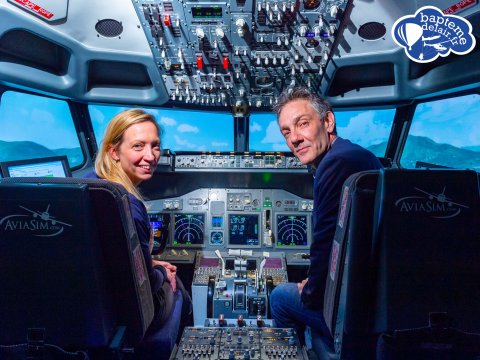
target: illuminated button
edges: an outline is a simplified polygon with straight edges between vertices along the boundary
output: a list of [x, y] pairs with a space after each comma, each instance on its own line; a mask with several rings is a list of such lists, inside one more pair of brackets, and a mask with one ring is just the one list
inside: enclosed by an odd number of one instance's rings
[[171, 19], [170, 15], [164, 15], [163, 18], [163, 22], [165, 26], [170, 27], [171, 27], [172, 23], [171, 25]]
[[197, 68], [199, 69], [203, 69], [203, 57], [201, 55], [197, 55], [196, 60], [197, 64]]
[[228, 56], [223, 56], [223, 67], [224, 69], [228, 69], [229, 65], [229, 63]]

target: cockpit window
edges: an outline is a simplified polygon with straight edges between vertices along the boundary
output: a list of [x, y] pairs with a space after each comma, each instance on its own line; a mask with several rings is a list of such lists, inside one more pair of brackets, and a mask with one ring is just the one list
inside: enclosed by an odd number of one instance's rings
[[283, 152], [290, 151], [286, 144], [285, 140], [278, 126], [276, 115], [272, 113], [266, 114], [251, 114], [249, 122], [249, 151], [279, 151]]
[[480, 124], [477, 117], [480, 112], [480, 96], [476, 94], [422, 103], [417, 106], [415, 112], [400, 162], [401, 166], [406, 168], [425, 167], [440, 167], [467, 168], [480, 171]]
[[84, 163], [84, 157], [67, 101], [13, 91], [7, 91], [2, 95], [0, 107], [0, 161], [20, 160], [61, 155], [66, 155], [71, 169]]
[[[356, 111], [335, 111], [337, 130], [338, 136], [348, 139], [370, 150], [377, 156], [382, 157], [384, 156], [389, 135], [395, 113], [395, 109], [382, 109], [380, 110]], [[284, 139], [278, 127], [275, 114], [251, 114], [250, 119], [249, 151], [289, 151]]]
[[395, 113], [395, 109], [379, 109], [375, 110], [343, 111], [335, 111], [337, 130], [338, 136], [349, 140], [369, 150], [379, 157], [385, 156], [385, 152]]
[[[153, 109], [149, 108], [144, 110], [152, 114], [160, 124], [163, 130], [161, 142], [161, 148], [176, 151], [234, 151], [234, 140], [233, 119], [231, 114], [215, 113], [211, 113], [203, 111], [195, 111], [160, 109]], [[120, 112], [129, 108], [127, 107], [96, 105], [89, 105], [89, 110], [96, 140], [99, 147], [104, 135], [105, 129], [110, 119]]]

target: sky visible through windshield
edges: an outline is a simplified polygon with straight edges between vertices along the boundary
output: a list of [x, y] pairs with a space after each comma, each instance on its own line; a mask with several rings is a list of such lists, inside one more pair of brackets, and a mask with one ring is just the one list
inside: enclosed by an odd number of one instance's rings
[[[2, 96], [0, 107], [0, 142], [10, 142], [29, 141], [49, 149], [72, 148], [80, 146], [67, 103], [61, 100], [9, 91]], [[473, 94], [461, 97], [430, 102], [418, 105], [409, 135], [428, 138], [439, 144], [448, 144], [459, 148], [480, 151], [480, 123], [477, 119], [480, 108], [480, 95]], [[193, 111], [162, 109], [146, 109], [152, 113], [163, 128], [162, 147], [178, 151], [234, 151], [233, 131], [233, 119], [230, 113], [214, 113], [206, 111]], [[370, 147], [380, 144], [386, 144], [394, 115], [394, 108], [385, 110], [337, 111], [336, 115], [338, 135], [366, 147]], [[289, 151], [277, 126], [275, 115], [268, 114], [252, 114], [250, 118], [250, 151]], [[97, 142], [101, 140], [108, 121], [115, 115], [128, 107], [90, 105], [89, 109]]]

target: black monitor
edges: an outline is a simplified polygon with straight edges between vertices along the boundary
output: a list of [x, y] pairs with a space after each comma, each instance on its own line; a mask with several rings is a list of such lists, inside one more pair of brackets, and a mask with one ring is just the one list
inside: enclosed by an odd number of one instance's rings
[[261, 247], [260, 238], [260, 217], [258, 213], [251, 214], [247, 213], [228, 214], [229, 238], [229, 245], [237, 247]]
[[53, 156], [49, 157], [31, 159], [2, 162], [0, 165], [1, 171], [5, 177], [72, 177], [66, 156]]
[[289, 247], [300, 248], [309, 248], [308, 235], [310, 233], [307, 214], [291, 213], [280, 213], [276, 215], [276, 227], [277, 233], [275, 246], [278, 248], [281, 247], [285, 248]]
[[179, 246], [183, 247], [187, 246], [196, 247], [200, 247], [204, 244], [205, 224], [205, 213], [174, 213], [174, 232], [172, 242], [172, 246]]
[[149, 213], [149, 218], [151, 227], [153, 231], [153, 248], [151, 254], [153, 255], [157, 255], [162, 253], [168, 241], [170, 231], [171, 215], [168, 213]]

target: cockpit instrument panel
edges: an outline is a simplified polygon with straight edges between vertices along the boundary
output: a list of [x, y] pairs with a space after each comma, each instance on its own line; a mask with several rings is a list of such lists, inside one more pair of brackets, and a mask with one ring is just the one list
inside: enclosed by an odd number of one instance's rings
[[167, 248], [195, 248], [209, 251], [233, 249], [255, 249], [259, 251], [269, 251], [296, 252], [300, 249], [308, 249], [311, 242], [311, 215], [313, 207], [313, 200], [300, 197], [281, 189], [200, 188], [178, 197], [148, 201], [150, 217], [155, 234], [162, 237], [162, 242], [167, 244]]

